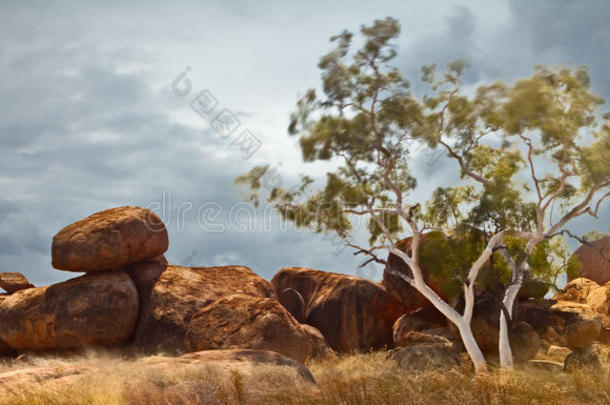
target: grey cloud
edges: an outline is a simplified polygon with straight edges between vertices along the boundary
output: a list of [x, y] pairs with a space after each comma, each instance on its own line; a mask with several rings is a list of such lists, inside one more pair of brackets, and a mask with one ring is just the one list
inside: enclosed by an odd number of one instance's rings
[[[470, 59], [473, 64], [468, 81], [527, 74], [533, 63], [564, 60], [591, 65], [594, 83], [608, 97], [610, 89], [604, 68], [608, 65], [608, 27], [602, 15], [608, 15], [607, 2], [558, 2], [557, 10], [548, 10], [550, 2], [511, 2], [509, 7], [491, 8], [475, 1], [463, 1], [464, 6], [451, 8], [449, 0], [429, 3], [395, 1], [314, 3], [240, 2], [186, 2], [178, 6], [164, 2], [106, 2], [105, 6], [63, 1], [37, 3], [3, 2], [0, 8], [0, 144], [0, 270], [22, 271], [37, 284], [55, 282], [75, 275], [50, 269], [50, 238], [63, 226], [104, 208], [121, 205], [147, 205], [161, 200], [164, 190], [171, 190], [173, 215], [180, 203], [191, 202], [195, 208], [210, 200], [221, 204], [225, 226], [227, 212], [240, 198], [232, 184], [234, 177], [260, 162], [284, 162], [282, 173], [287, 184], [300, 164], [298, 151], [280, 149], [288, 117], [298, 93], [318, 82], [316, 62], [329, 46], [328, 37], [346, 28], [353, 29], [392, 14], [404, 22], [400, 51], [408, 74], [418, 75], [420, 65], [429, 62], [444, 63], [456, 58]], [[193, 265], [246, 264], [267, 278], [285, 265], [302, 265], [355, 274], [360, 259], [345, 248], [339, 256], [323, 236], [303, 231], [204, 232], [198, 225], [195, 211], [188, 214], [186, 230], [179, 230], [175, 218], [168, 224], [170, 239], [169, 261], [176, 263], [188, 261]], [[242, 120], [244, 126], [266, 139], [264, 146], [254, 158], [244, 163], [239, 150], [217, 136], [189, 108], [190, 97], [207, 87]], [[425, 195], [439, 181], [455, 177], [457, 171], [450, 165], [427, 165], [425, 158], [414, 167]], [[193, 94], [178, 98], [168, 88], [176, 74], [190, 63], [193, 67]], [[508, 23], [496, 26], [488, 20], [501, 12]], [[610, 213], [606, 208], [598, 223], [609, 223]], [[596, 223], [587, 221], [577, 225], [586, 231]], [[562, 19], [561, 12], [573, 15], [574, 19]], [[556, 24], [545, 26], [551, 16]]]

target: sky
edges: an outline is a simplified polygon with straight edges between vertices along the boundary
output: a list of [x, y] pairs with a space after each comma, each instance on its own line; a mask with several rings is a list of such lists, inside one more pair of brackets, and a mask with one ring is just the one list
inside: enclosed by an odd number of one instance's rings
[[[610, 100], [610, 2], [606, 0], [352, 1], [255, 1], [117, 2], [38, 1], [22, 2], [0, 1], [0, 259], [0, 271], [20, 271], [38, 286], [73, 278], [76, 274], [52, 269], [50, 251], [53, 236], [65, 226], [100, 210], [127, 204], [152, 208], [166, 223], [171, 243], [166, 256], [171, 263], [198, 266], [242, 264], [269, 279], [283, 266], [303, 266], [379, 279], [380, 268], [357, 269], [361, 260], [335, 238], [295, 229], [268, 212], [243, 222], [249, 212], [231, 181], [257, 164], [270, 164], [286, 186], [304, 171], [320, 177], [327, 168], [303, 164], [295, 139], [287, 136], [288, 117], [300, 95], [319, 83], [318, 59], [330, 48], [329, 37], [346, 29], [357, 31], [360, 26], [390, 15], [400, 21], [402, 28], [396, 63], [408, 78], [418, 77], [420, 66], [432, 62], [442, 64], [461, 57], [473, 65], [465, 75], [469, 85], [529, 76], [535, 64], [588, 65], [594, 91]], [[413, 198], [426, 199], [437, 185], [458, 180], [454, 163], [441, 160], [431, 164], [423, 157], [417, 160], [413, 170], [421, 185]], [[583, 217], [570, 228], [578, 233], [610, 227], [610, 203], [605, 203], [598, 221]], [[240, 125], [230, 134], [215, 131], [214, 118], [221, 112], [239, 120]], [[258, 149], [241, 150], [256, 139]]]

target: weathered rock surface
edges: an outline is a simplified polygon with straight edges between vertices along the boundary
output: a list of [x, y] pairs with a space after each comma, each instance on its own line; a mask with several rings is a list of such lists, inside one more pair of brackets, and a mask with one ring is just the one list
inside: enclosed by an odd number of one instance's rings
[[574, 349], [590, 345], [599, 337], [602, 325], [601, 318], [589, 305], [576, 302], [566, 301], [532, 300], [521, 302], [519, 306], [517, 318], [530, 324], [541, 338], [553, 345], [567, 347]]
[[99, 212], [68, 226], [55, 235], [52, 246], [52, 261], [53, 267], [63, 270], [82, 272], [89, 272], [114, 269], [161, 255], [168, 249], [168, 235], [164, 225], [159, 217], [149, 210], [137, 207], [120, 207]]
[[515, 322], [511, 331], [510, 330], [509, 338], [514, 361], [518, 363], [524, 363], [531, 359], [534, 359], [541, 347], [541, 342], [539, 337], [532, 327], [527, 322]]
[[303, 362], [310, 358], [325, 357], [331, 354], [332, 350], [327, 345], [321, 333], [311, 326], [299, 324], [291, 314], [275, 299], [236, 294], [215, 301], [195, 314], [192, 318], [185, 337], [185, 346], [188, 351], [196, 351], [216, 349], [254, 349], [271, 350], [281, 353], [298, 361]]
[[244, 266], [205, 267], [196, 268], [168, 265], [158, 261], [137, 264], [130, 267], [129, 272], [135, 282], [140, 294], [140, 315], [133, 340], [135, 346], [146, 351], [184, 351], [184, 338], [193, 314], [220, 298], [234, 294], [244, 294], [259, 297], [277, 298], [271, 284]]
[[72, 365], [67, 365], [48, 367], [26, 368], [0, 373], [0, 393], [4, 390], [10, 393], [16, 388], [21, 385], [32, 385], [36, 386], [67, 383], [73, 382], [75, 378], [82, 376], [93, 371], [90, 366], [82, 364], [74, 364]]
[[406, 331], [396, 343], [394, 344], [398, 347], [403, 347], [421, 345], [439, 344], [444, 345], [450, 345], [453, 343], [445, 336], [429, 331], [418, 332], [416, 331]]
[[581, 348], [575, 350], [566, 357], [564, 367], [566, 371], [571, 372], [577, 369], [585, 368], [597, 372], [601, 372], [607, 374], [610, 370], [610, 351], [606, 345], [596, 344]]
[[[428, 335], [439, 335], [438, 330], [447, 329], [447, 320], [439, 312], [432, 308], [427, 307], [423, 307], [417, 310], [412, 311], [403, 315], [397, 320], [393, 326], [393, 342], [396, 347], [407, 346], [423, 340], [434, 341], [435, 337], [428, 337], [417, 335], [421, 333]], [[445, 338], [447, 337], [441, 331], [440, 335]]]
[[600, 285], [591, 280], [583, 278], [578, 278], [569, 282], [561, 291], [557, 292], [553, 298], [556, 300], [568, 301], [587, 305], [600, 316], [602, 325], [601, 331], [598, 340], [603, 343], [610, 343], [610, 282], [604, 285]]
[[461, 354], [452, 345], [444, 344], [424, 344], [412, 346], [402, 347], [394, 349], [388, 354], [388, 358], [397, 362], [400, 367], [408, 371], [434, 370], [441, 369], [449, 369], [458, 366], [461, 362]]
[[101, 272], [72, 279], [68, 281], [50, 286], [22, 290], [6, 297], [0, 303], [0, 339], [13, 349], [36, 350], [70, 349], [92, 346], [110, 346], [125, 343], [133, 332], [138, 315], [138, 294], [134, 283], [125, 272]]
[[577, 271], [576, 277], [584, 277], [602, 285], [610, 281], [610, 237], [605, 237], [596, 241], [592, 242], [593, 246], [581, 245], [574, 253], [574, 254], [582, 266]]
[[282, 292], [291, 287], [300, 294], [305, 304], [305, 322], [321, 331], [331, 348], [340, 352], [375, 349], [392, 346], [392, 327], [397, 318], [405, 312], [405, 307], [380, 284], [356, 277], [304, 268], [291, 267], [282, 269], [271, 279], [276, 291]]
[[553, 296], [553, 300], [558, 301], [569, 301], [585, 304], [589, 303], [587, 299], [592, 290], [595, 290], [602, 286], [591, 280], [584, 278], [578, 278], [569, 282], [563, 289], [559, 291]]
[[305, 322], [306, 315], [305, 312], [305, 302], [303, 298], [300, 293], [296, 290], [292, 288], [287, 288], [282, 291], [277, 292], [279, 301], [294, 317], [297, 321], [301, 323]]
[[600, 316], [585, 304], [581, 304], [564, 301], [559, 301], [551, 307], [551, 311], [556, 319], [554, 327], [555, 331], [559, 333], [560, 337], [565, 339], [565, 345], [571, 349], [576, 349], [586, 347], [590, 345], [599, 337], [602, 325]]
[[34, 287], [27, 279], [23, 274], [16, 272], [5, 272], [0, 274], [0, 288], [4, 289], [7, 293], [11, 294], [20, 290], [26, 289]]

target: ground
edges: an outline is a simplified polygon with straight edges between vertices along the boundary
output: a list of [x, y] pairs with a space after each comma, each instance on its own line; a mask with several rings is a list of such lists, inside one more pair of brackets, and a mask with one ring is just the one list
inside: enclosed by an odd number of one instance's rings
[[0, 404], [142, 404], [329, 404], [337, 405], [380, 404], [603, 404], [610, 403], [610, 380], [599, 373], [577, 372], [573, 374], [526, 369], [502, 373], [496, 370], [476, 377], [467, 366], [447, 371], [406, 372], [386, 358], [386, 351], [365, 354], [343, 355], [327, 360], [307, 363], [317, 382], [317, 387], [304, 382], [295, 374], [283, 367], [259, 366], [249, 376], [237, 373], [225, 374], [204, 365], [186, 370], [179, 368], [144, 370], [132, 359], [113, 353], [89, 353], [60, 358], [28, 356], [24, 359], [7, 361], [0, 366], [0, 373], [30, 367], [73, 365], [79, 363], [93, 365], [96, 372], [64, 379], [62, 383], [20, 385], [14, 384], [6, 388], [0, 397]]

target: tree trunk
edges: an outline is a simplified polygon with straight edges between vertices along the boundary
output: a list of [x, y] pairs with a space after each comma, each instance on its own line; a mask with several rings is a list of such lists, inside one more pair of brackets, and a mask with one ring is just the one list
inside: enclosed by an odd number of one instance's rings
[[501, 368], [512, 369], [514, 365], [511, 347], [510, 348], [509, 324], [512, 320], [513, 316], [513, 307], [519, 291], [523, 283], [524, 274], [528, 270], [527, 259], [516, 269], [513, 269], [513, 274], [511, 283], [506, 290], [503, 300], [503, 304], [510, 319], [506, 319], [505, 312], [503, 309], [500, 313], [499, 351], [500, 363]]
[[483, 354], [478, 345], [475, 339], [471, 329], [470, 324], [465, 321], [467, 320], [461, 319], [460, 323], [455, 325], [458, 327], [463, 343], [470, 358], [473, 363], [476, 373], [487, 372], [487, 364]]

